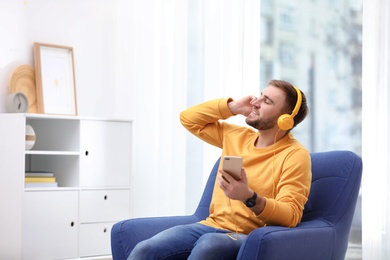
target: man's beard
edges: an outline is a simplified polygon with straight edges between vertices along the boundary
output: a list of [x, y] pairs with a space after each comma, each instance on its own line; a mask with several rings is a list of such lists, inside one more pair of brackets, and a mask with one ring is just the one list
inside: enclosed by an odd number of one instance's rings
[[263, 118], [262, 118], [254, 120], [248, 119], [248, 116], [246, 119], [246, 123], [256, 129], [261, 130], [267, 130], [272, 128], [276, 125], [277, 119], [279, 117]]

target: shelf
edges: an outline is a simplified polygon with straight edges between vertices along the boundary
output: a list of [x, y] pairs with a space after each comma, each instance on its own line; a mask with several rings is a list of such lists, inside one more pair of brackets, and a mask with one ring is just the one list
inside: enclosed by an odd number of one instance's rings
[[80, 152], [78, 151], [51, 151], [31, 150], [29, 151], [25, 151], [25, 154], [28, 155], [64, 155], [79, 156], [80, 154]]
[[49, 192], [56, 191], [76, 191], [80, 190], [76, 187], [50, 187], [46, 188], [42, 187], [35, 187], [31, 188], [24, 188], [24, 191], [27, 192], [40, 192], [45, 191]]
[[79, 120], [81, 119], [77, 116], [58, 115], [42, 114], [35, 114], [27, 113], [25, 115], [27, 119], [31, 119], [54, 120]]
[[81, 186], [79, 187], [80, 191], [86, 191], [103, 190], [101, 189], [108, 190], [129, 190], [128, 186], [121, 186], [109, 187], [111, 186], [103, 187], [85, 187]]
[[[50, 120], [74, 120], [78, 121], [83, 120], [102, 121], [109, 122], [124, 122], [128, 123], [134, 121], [124, 118], [106, 118], [86, 117], [66, 115], [58, 115], [44, 114], [24, 113], [19, 113], [20, 116], [24, 116], [28, 119]], [[1, 114], [2, 117], [5, 114]], [[16, 113], [12, 114], [15, 115], [15, 114]]]
[[[0, 114], [0, 125], [4, 126], [0, 135], [1, 151], [0, 176], [4, 181], [0, 182], [0, 188], [5, 195], [0, 201], [0, 209], [5, 209], [1, 219], [7, 224], [2, 226], [2, 233], [11, 235], [6, 238], [6, 244], [0, 242], [0, 256], [14, 256], [19, 259], [107, 259], [110, 254], [110, 230], [113, 223], [131, 217], [131, 191], [130, 186], [132, 149], [131, 144], [132, 130], [130, 121], [122, 121], [114, 119], [83, 119], [77, 116], [63, 116], [36, 114]], [[25, 172], [52, 172], [58, 185], [46, 184], [26, 185]], [[26, 150], [26, 125], [30, 125], [35, 133], [35, 142], [31, 150]], [[88, 241], [95, 241], [91, 245]], [[51, 245], [43, 248], [42, 245]], [[102, 232], [102, 226], [106, 231]]]

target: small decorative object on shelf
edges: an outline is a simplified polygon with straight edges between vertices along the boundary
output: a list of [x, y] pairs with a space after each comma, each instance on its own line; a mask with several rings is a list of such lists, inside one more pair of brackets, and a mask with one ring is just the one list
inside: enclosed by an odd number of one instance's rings
[[74, 69], [73, 48], [71, 47], [34, 42], [35, 73], [37, 95], [38, 113], [62, 115], [77, 115], [75, 78], [74, 73]]
[[36, 137], [35, 132], [32, 126], [30, 125], [26, 125], [26, 134], [25, 143], [26, 141], [25, 148], [27, 150], [31, 150], [33, 147], [36, 141]]
[[52, 188], [53, 187], [58, 187], [58, 184], [54, 175], [54, 173], [45, 171], [28, 171], [26, 172], [25, 173], [25, 187], [27, 188], [31, 188], [40, 187], [38, 188], [48, 187]]
[[[36, 83], [35, 76], [35, 69], [32, 65], [25, 64], [16, 68], [12, 73], [10, 80], [10, 85], [9, 92], [10, 94], [17, 93], [23, 93], [27, 99], [28, 105], [26, 112], [31, 113], [38, 113], [37, 105], [36, 86], [35, 81]], [[16, 112], [20, 112], [19, 110]]]
[[27, 98], [22, 92], [18, 92], [16, 93], [12, 93], [7, 96], [6, 101], [6, 106], [7, 112], [12, 113], [26, 113], [29, 107], [29, 103]]

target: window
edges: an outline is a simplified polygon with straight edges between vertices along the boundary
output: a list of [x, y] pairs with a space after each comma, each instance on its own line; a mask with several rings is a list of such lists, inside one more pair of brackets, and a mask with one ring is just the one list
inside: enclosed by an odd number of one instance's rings
[[267, 44], [271, 44], [273, 41], [273, 34], [274, 30], [273, 27], [274, 21], [273, 23], [272, 19], [265, 18], [265, 22], [262, 25], [261, 31], [262, 35], [261, 36], [263, 41], [267, 43]]
[[287, 65], [291, 65], [295, 63], [295, 50], [293, 46], [289, 44], [283, 43], [280, 46], [280, 60], [282, 64]]
[[283, 30], [289, 30], [291, 31], [295, 29], [295, 25], [294, 10], [290, 8], [282, 8], [281, 11], [279, 18], [279, 20], [280, 28]]
[[[268, 37], [260, 40], [260, 69], [261, 89], [271, 78], [277, 78], [289, 81], [300, 88], [308, 98], [310, 111], [309, 116], [293, 133], [311, 152], [333, 150], [350, 150], [361, 155], [361, 110], [362, 100], [361, 91], [362, 69], [362, 1], [336, 0], [296, 1], [292, 2], [281, 0], [270, 1], [266, 0], [261, 0], [261, 29], [267, 28], [266, 33], [262, 32], [260, 37]], [[359, 199], [351, 230], [349, 248], [346, 259], [361, 259], [361, 216], [360, 209], [361, 201]]]

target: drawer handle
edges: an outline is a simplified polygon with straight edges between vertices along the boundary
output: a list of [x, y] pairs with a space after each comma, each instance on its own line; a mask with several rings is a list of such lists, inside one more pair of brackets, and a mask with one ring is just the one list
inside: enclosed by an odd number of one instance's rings
[[107, 231], [107, 228], [104, 228], [104, 233], [108, 232]]
[[104, 200], [107, 200], [108, 198], [108, 196], [106, 194], [104, 197]]
[[74, 225], [74, 222], [73, 221], [70, 223], [71, 227], [75, 226]]
[[89, 151], [85, 151], [85, 155], [88, 156], [89, 155]]

